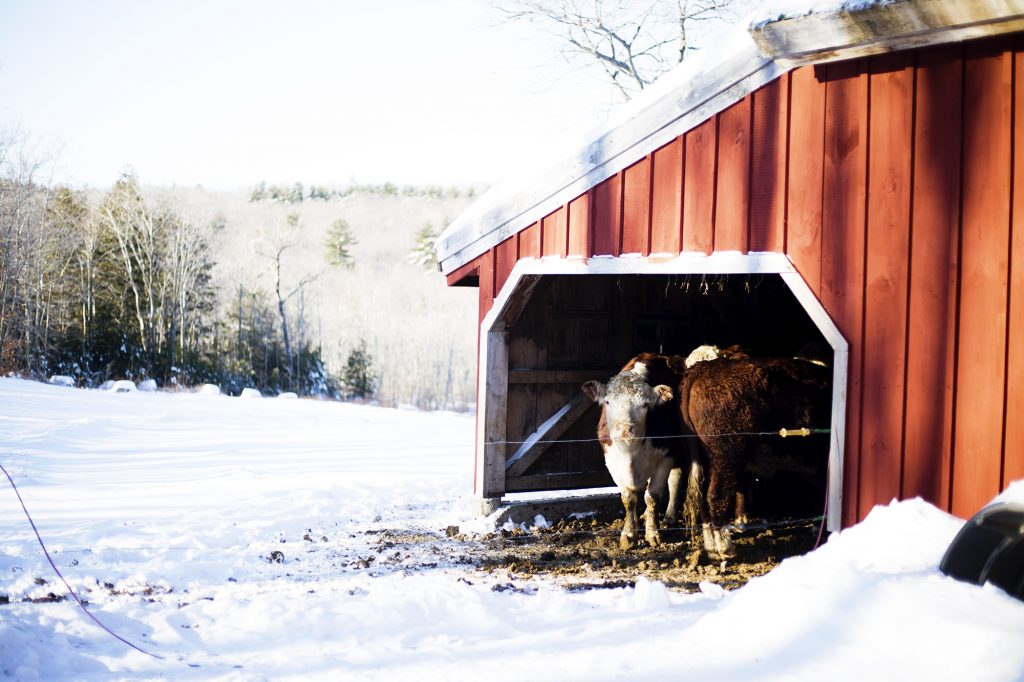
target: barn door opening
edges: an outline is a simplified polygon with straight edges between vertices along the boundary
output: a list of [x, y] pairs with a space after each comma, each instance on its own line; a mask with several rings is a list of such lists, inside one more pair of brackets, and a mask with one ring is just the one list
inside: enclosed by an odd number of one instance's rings
[[516, 494], [575, 490], [611, 486], [599, 444], [594, 439], [599, 410], [580, 393], [580, 385], [589, 379], [608, 380], [628, 359], [642, 352], [684, 355], [705, 343], [725, 347], [737, 344], [760, 356], [806, 357], [833, 367], [833, 401], [831, 423], [820, 425], [826, 432], [797, 443], [766, 438], [749, 470], [748, 497], [751, 512], [764, 518], [812, 516], [821, 513], [828, 489], [830, 530], [839, 527], [842, 460], [842, 426], [845, 420], [846, 343], [786, 258], [775, 254], [748, 256], [730, 254], [728, 258], [704, 256], [654, 264], [641, 259], [522, 261], [516, 267], [482, 325], [481, 395], [476, 494], [492, 500]]

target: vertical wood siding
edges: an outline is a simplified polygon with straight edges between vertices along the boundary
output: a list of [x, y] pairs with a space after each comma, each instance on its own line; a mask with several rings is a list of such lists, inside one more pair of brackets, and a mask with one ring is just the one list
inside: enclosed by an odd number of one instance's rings
[[[861, 460], [862, 359], [864, 291], [868, 144], [868, 109], [869, 77], [867, 72], [856, 63], [829, 65], [825, 84], [827, 93], [823, 124], [824, 150], [822, 171], [821, 212], [828, 216], [828, 229], [822, 235], [820, 267], [805, 266], [804, 272], [821, 271], [820, 299], [850, 345], [852, 351], [848, 359], [847, 410], [844, 450], [844, 525], [855, 521], [858, 515]], [[816, 215], [812, 222], [802, 224], [807, 230], [819, 230], [818, 210], [810, 208]], [[813, 262], [813, 251], [803, 256]]]
[[922, 496], [958, 516], [970, 516], [1011, 481], [1024, 476], [1024, 196], [1024, 38], [1019, 35], [802, 68], [786, 74], [601, 183], [460, 270], [480, 272], [482, 317], [517, 258], [722, 251], [782, 251], [788, 255], [850, 343], [844, 482], [844, 524], [851, 524], [894, 497]]
[[922, 496], [949, 510], [952, 445], [952, 421], [956, 361], [960, 194], [960, 151], [963, 74], [962, 50], [958, 47], [945, 47], [921, 52], [917, 57], [916, 80], [909, 309], [908, 314], [906, 420], [904, 435], [904, 471], [902, 497]]

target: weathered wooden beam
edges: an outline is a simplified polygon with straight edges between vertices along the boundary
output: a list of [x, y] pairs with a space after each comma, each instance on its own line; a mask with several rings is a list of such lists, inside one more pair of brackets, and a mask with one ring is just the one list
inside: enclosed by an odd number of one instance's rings
[[508, 299], [500, 315], [500, 321], [503, 328], [508, 329], [513, 327], [526, 308], [543, 278], [540, 276], [532, 275], [521, 278], [518, 282], [513, 284], [514, 290]]
[[505, 491], [505, 470], [507, 405], [508, 395], [508, 332], [487, 332], [486, 363], [486, 386], [484, 424], [484, 452], [480, 493], [482, 497], [500, 497]]
[[522, 443], [513, 456], [508, 459], [505, 468], [505, 479], [510, 479], [522, 476], [528, 468], [534, 464], [553, 443], [560, 437], [594, 404], [581, 392], [561, 408]]
[[599, 380], [604, 381], [618, 373], [617, 369], [604, 368], [600, 369], [568, 370], [536, 370], [528, 369], [510, 370], [507, 383], [520, 385], [527, 384], [581, 384], [589, 380]]
[[606, 470], [588, 472], [570, 472], [564, 473], [531, 475], [509, 480], [508, 485], [508, 492], [524, 492], [547, 491], [606, 487], [615, 485]]

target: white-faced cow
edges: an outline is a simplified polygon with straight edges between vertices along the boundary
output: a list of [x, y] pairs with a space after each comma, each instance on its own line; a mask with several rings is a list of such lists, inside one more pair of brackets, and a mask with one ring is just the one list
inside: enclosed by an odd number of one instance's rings
[[[651, 383], [664, 376], [674, 385], [679, 379], [669, 368], [665, 358], [651, 354], [644, 354], [633, 359], [616, 375], [605, 384], [597, 381], [588, 381], [581, 387], [585, 394], [601, 406], [601, 415], [597, 432], [604, 454], [606, 466], [619, 490], [626, 514], [619, 544], [625, 549], [635, 546], [639, 537], [637, 509], [639, 499], [642, 494], [646, 505], [644, 514], [646, 542], [653, 546], [660, 544], [658, 525], [658, 506], [667, 492], [670, 475], [676, 469], [673, 482], [676, 489], [680, 480], [676, 455], [680, 447], [679, 439], [671, 437], [679, 433], [679, 412], [673, 401], [673, 389], [665, 383]], [[678, 505], [673, 494], [667, 513], [674, 517]]]

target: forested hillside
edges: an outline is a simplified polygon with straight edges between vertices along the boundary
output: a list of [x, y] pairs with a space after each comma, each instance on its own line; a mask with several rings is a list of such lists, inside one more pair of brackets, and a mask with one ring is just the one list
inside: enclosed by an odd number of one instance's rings
[[45, 378], [55, 374], [71, 376], [79, 385], [96, 386], [111, 378], [154, 379], [163, 387], [185, 387], [212, 381], [233, 394], [250, 385], [270, 394], [288, 391], [309, 395], [366, 399], [431, 408], [464, 408], [474, 401], [475, 291], [447, 288], [431, 260], [432, 238], [473, 199], [473, 190], [355, 185], [339, 188], [264, 185], [229, 194], [196, 188], [150, 188], [128, 174], [107, 190], [76, 190], [42, 184], [22, 166], [0, 160], [0, 363], [1, 371]]

